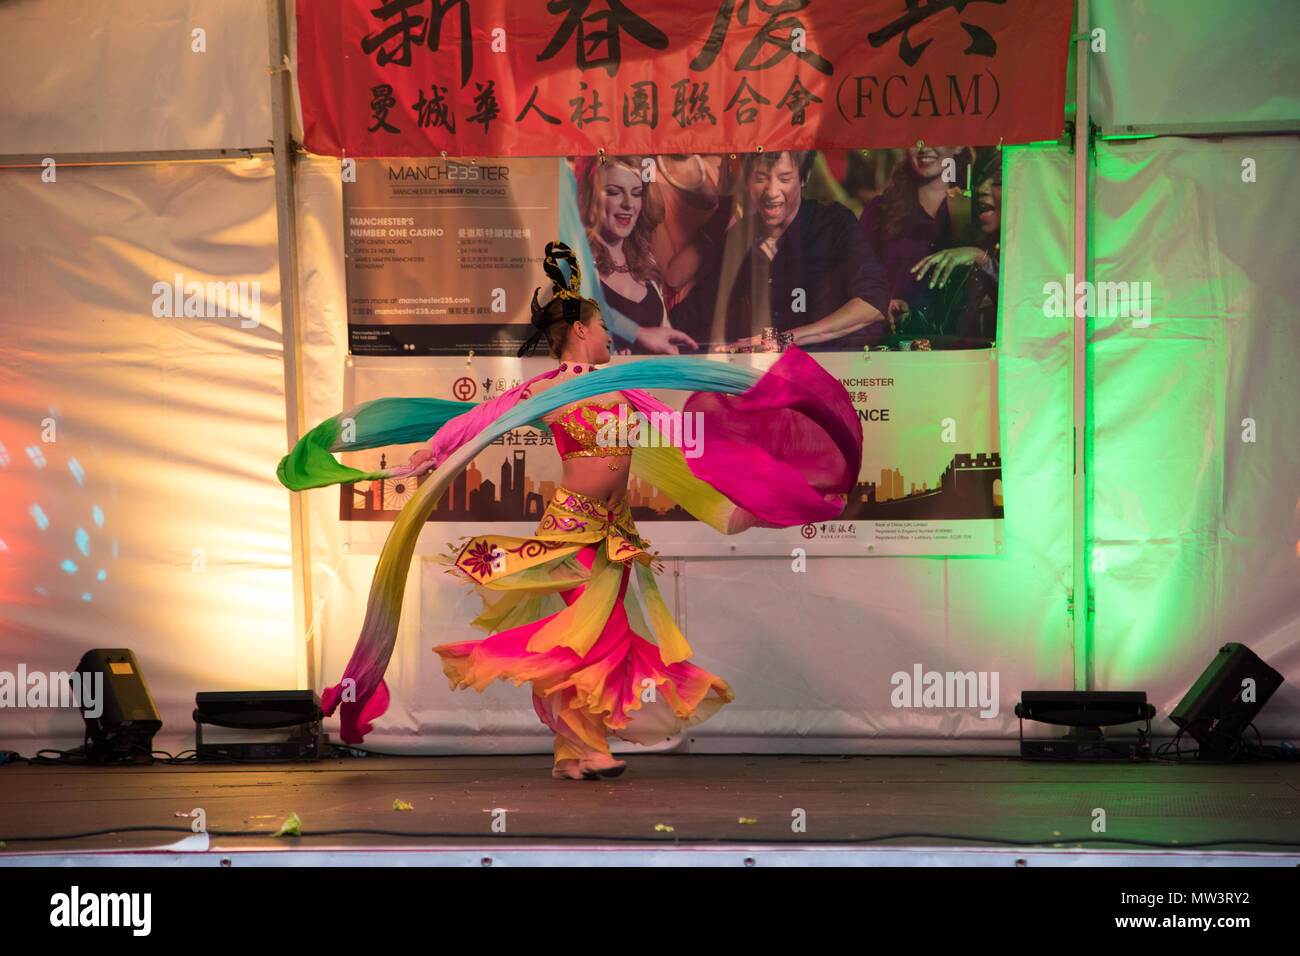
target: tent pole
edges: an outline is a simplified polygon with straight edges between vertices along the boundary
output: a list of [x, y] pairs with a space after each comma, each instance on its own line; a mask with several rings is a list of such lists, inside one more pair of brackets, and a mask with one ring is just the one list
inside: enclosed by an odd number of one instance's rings
[[[293, 103], [293, 75], [285, 66], [289, 52], [288, 0], [267, 0], [274, 158], [286, 413], [287, 447], [292, 448], [302, 436], [306, 416], [301, 364], [301, 328], [298, 311], [298, 248], [296, 226], [295, 162], [291, 108]], [[312, 615], [311, 559], [307, 495], [289, 492], [294, 602], [295, 668], [299, 689], [316, 689], [315, 638], [309, 627]]]
[[[1070, 638], [1073, 662], [1073, 683], [1076, 690], [1094, 690], [1095, 675], [1092, 633], [1094, 603], [1089, 581], [1090, 565], [1088, 550], [1088, 498], [1087, 437], [1088, 405], [1087, 392], [1089, 371], [1087, 361], [1088, 318], [1082, 306], [1082, 297], [1071, 292], [1074, 304], [1072, 376], [1073, 404], [1073, 499], [1072, 584], [1070, 592]], [[1088, 279], [1088, 251], [1087, 247], [1090, 156], [1089, 73], [1089, 0], [1076, 0], [1075, 57], [1076, 74], [1074, 144], [1073, 235], [1073, 276], [1076, 284]]]

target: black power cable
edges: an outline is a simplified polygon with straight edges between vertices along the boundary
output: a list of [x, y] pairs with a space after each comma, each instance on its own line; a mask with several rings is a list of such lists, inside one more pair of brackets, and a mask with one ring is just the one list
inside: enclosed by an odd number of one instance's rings
[[[918, 832], [903, 832], [864, 837], [777, 839], [755, 837], [703, 836], [656, 839], [643, 836], [558, 833], [494, 834], [487, 838], [481, 832], [409, 831], [364, 828], [303, 831], [302, 837], [332, 837], [352, 835], [387, 836], [414, 839], [500, 840], [509, 841], [538, 840], [569, 841], [577, 840], [662, 845], [666, 844], [729, 843], [778, 847], [809, 845], [855, 845], [902, 839], [929, 839], [1024, 847], [1060, 848], [1069, 845], [1101, 843], [1170, 850], [1183, 850], [1219, 846], [1300, 847], [1300, 841], [1264, 840], [1250, 838], [1170, 843], [1111, 837], [1088, 836], [1077, 838], [1054, 837], [1046, 840], [1017, 840], [961, 834]], [[193, 836], [192, 828], [172, 826], [131, 826], [74, 833], [36, 836], [0, 837], [0, 843], [17, 842], [47, 842], [135, 832], [175, 832]], [[273, 830], [223, 830], [209, 829], [202, 832], [219, 837], [268, 837], [280, 839]]]

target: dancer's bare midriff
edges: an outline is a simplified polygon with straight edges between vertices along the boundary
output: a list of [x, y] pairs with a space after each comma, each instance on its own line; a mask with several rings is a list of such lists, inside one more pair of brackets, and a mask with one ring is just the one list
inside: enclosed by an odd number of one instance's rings
[[[572, 458], [563, 462], [563, 475], [561, 484], [572, 491], [602, 500], [610, 508], [623, 497], [627, 490], [630, 471], [630, 455], [616, 457]], [[617, 469], [611, 469], [608, 464], [612, 460], [618, 463]]]

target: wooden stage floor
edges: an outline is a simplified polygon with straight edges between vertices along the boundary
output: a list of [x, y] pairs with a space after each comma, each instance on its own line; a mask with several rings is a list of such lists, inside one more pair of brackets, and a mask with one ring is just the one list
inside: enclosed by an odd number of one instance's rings
[[[136, 827], [191, 827], [183, 814], [202, 807], [214, 851], [451, 849], [488, 845], [517, 849], [544, 846], [574, 850], [747, 846], [774, 849], [815, 846], [877, 851], [902, 847], [959, 850], [992, 847], [1019, 853], [1012, 840], [1057, 849], [1148, 851], [1133, 840], [1177, 850], [1300, 859], [1300, 764], [1176, 765], [1171, 763], [1043, 764], [998, 757], [767, 756], [630, 754], [627, 773], [610, 781], [551, 780], [547, 756], [353, 757], [290, 765], [0, 766], [0, 862], [24, 853], [65, 854], [162, 848], [185, 837], [185, 832], [139, 831], [38, 842], [22, 839]], [[302, 820], [303, 837], [271, 837], [293, 812]], [[390, 830], [420, 836], [341, 833], [312, 835], [339, 830]], [[1096, 809], [1105, 811], [1105, 833], [1093, 832]], [[257, 835], [223, 835], [220, 831], [257, 831]], [[411, 805], [412, 810], [394, 810], [395, 799]], [[1227, 841], [1211, 847], [1188, 847], [1205, 841]], [[802, 816], [805, 830], [796, 833], [792, 823]]]

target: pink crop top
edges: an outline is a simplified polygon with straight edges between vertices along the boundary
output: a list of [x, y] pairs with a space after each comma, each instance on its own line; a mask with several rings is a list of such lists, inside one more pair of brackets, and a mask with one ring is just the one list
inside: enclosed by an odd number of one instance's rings
[[[598, 443], [598, 435], [601, 429], [609, 427], [609, 420], [597, 421], [598, 417], [610, 411], [617, 419], [620, 406], [627, 406], [625, 402], [614, 402], [607, 404], [589, 402], [575, 406], [547, 425], [555, 437], [557, 449], [563, 460], [578, 457], [629, 456], [632, 452], [630, 445]], [[631, 407], [627, 405], [628, 437], [635, 437], [636, 419], [631, 416]], [[616, 435], [617, 425], [615, 421], [614, 426]]]

